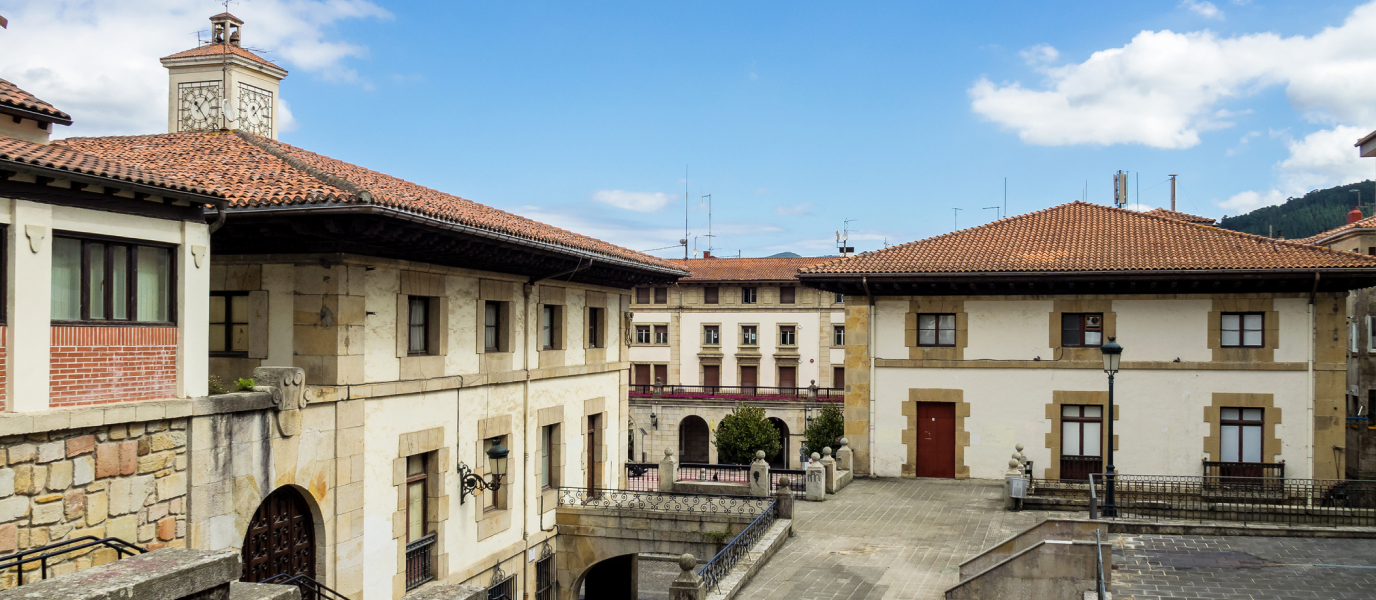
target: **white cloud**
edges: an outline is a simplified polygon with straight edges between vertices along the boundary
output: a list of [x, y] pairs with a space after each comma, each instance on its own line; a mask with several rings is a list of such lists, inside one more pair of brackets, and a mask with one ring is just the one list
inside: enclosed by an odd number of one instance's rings
[[811, 215], [815, 204], [809, 201], [805, 201], [792, 206], [777, 206], [774, 210], [774, 214], [784, 216], [798, 216]]
[[1224, 208], [1241, 211], [1247, 211], [1262, 206], [1282, 203], [1289, 197], [1302, 195], [1310, 190], [1361, 181], [1372, 178], [1376, 166], [1368, 159], [1361, 158], [1353, 146], [1356, 140], [1368, 133], [1369, 129], [1347, 126], [1340, 126], [1311, 133], [1299, 140], [1290, 140], [1286, 143], [1291, 156], [1276, 165], [1280, 182], [1277, 188], [1262, 192], [1248, 191], [1237, 194], [1217, 204]]
[[638, 212], [654, 212], [662, 209], [677, 198], [668, 194], [659, 192], [630, 192], [623, 190], [598, 190], [593, 192], [592, 197], [595, 201], [625, 209]]
[[1189, 0], [1182, 0], [1180, 6], [1206, 18], [1223, 20], [1224, 16], [1220, 9], [1212, 3], [1207, 1]]
[[[211, 3], [189, 0], [34, 0], [6, 10], [10, 28], [0, 31], [5, 50], [0, 53], [0, 75], [73, 115], [75, 126], [58, 130], [59, 136], [146, 133], [166, 131], [167, 73], [157, 59], [196, 46], [196, 31], [209, 29], [208, 17], [222, 10]], [[355, 81], [358, 75], [347, 67], [347, 59], [366, 55], [366, 47], [337, 38], [330, 30], [334, 24], [347, 19], [386, 19], [392, 17], [385, 9], [365, 0], [256, 0], [234, 5], [232, 12], [244, 20], [243, 43], [249, 48], [266, 50], [260, 54], [291, 69], [294, 75], [313, 74], [333, 81]]]
[[983, 77], [968, 90], [975, 114], [1016, 132], [1024, 143], [1049, 146], [1135, 144], [1164, 149], [1188, 148], [1199, 144], [1201, 132], [1230, 126], [1223, 118], [1234, 113], [1216, 113], [1224, 102], [1241, 100], [1271, 86], [1283, 85], [1291, 104], [1313, 123], [1333, 124], [1376, 123], [1376, 47], [1369, 43], [1369, 32], [1376, 28], [1376, 2], [1355, 8], [1342, 25], [1328, 28], [1312, 36], [1282, 37], [1271, 32], [1223, 38], [1208, 30], [1196, 32], [1142, 31], [1124, 46], [1097, 51], [1082, 63], [1037, 70], [1046, 76], [1046, 84], [1033, 89], [1017, 82], [995, 83]]
[[1059, 56], [1059, 51], [1047, 44], [1038, 44], [1019, 52], [1026, 63], [1035, 67], [1040, 67], [1055, 61]]

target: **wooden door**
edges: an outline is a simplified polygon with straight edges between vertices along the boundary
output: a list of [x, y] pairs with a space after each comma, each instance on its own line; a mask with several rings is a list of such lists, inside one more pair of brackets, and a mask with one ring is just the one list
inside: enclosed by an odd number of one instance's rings
[[844, 390], [845, 386], [845, 367], [833, 367], [833, 382], [831, 387]]
[[591, 490], [601, 488], [599, 484], [603, 481], [602, 476], [602, 469], [601, 452], [602, 442], [600, 432], [601, 413], [594, 415], [588, 415], [587, 422], [586, 446], [585, 451], [588, 463], [585, 470], [587, 477], [587, 488]]
[[653, 380], [651, 378], [651, 365], [645, 364], [638, 364], [634, 366], [635, 370], [635, 380], [633, 383], [637, 385], [649, 385], [653, 384]]
[[955, 426], [954, 403], [918, 402], [916, 406], [917, 412], [917, 438], [916, 477], [955, 478]]
[[754, 366], [742, 366], [740, 368], [741, 378], [740, 387], [752, 388], [757, 385], [757, 371], [758, 367]]
[[654, 365], [654, 371], [655, 381], [652, 383], [668, 385], [669, 381], [667, 373], [667, 365]]
[[279, 574], [315, 576], [315, 545], [312, 516], [306, 502], [293, 487], [281, 487], [268, 496], [259, 506], [249, 524], [242, 549], [243, 582], [258, 582]]
[[778, 386], [782, 388], [793, 388], [797, 387], [796, 374], [796, 367], [779, 367], [779, 381]]
[[704, 385], [713, 387], [720, 386], [720, 365], [704, 365]]

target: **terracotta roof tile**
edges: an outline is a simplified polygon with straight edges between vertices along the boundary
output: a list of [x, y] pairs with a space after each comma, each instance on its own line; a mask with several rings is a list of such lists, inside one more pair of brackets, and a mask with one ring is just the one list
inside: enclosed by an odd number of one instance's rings
[[805, 270], [806, 274], [919, 273], [1083, 272], [1187, 270], [1244, 270], [1376, 267], [1376, 258], [1190, 223], [1149, 214], [1081, 202], [1074, 202], [976, 227], [821, 264]]
[[1146, 214], [1170, 218], [1187, 222], [1209, 225], [1216, 223], [1215, 219], [1170, 210], [1162, 208], [1158, 208], [1143, 213]]
[[56, 108], [50, 104], [30, 94], [7, 80], [0, 79], [0, 106], [8, 106], [31, 112], [38, 113], [50, 117], [52, 122], [68, 125], [72, 122], [70, 115]]
[[678, 280], [682, 282], [721, 281], [747, 281], [751, 280], [778, 281], [796, 279], [798, 272], [802, 269], [833, 260], [827, 257], [780, 257], [778, 258], [717, 258], [684, 260], [680, 259], [670, 259], [666, 261], [691, 272], [691, 276]]
[[192, 183], [186, 179], [149, 172], [127, 164], [91, 155], [60, 145], [43, 145], [8, 137], [0, 136], [0, 165], [7, 161], [40, 167], [162, 188], [223, 198], [221, 193]]
[[542, 223], [391, 176], [265, 138], [242, 132], [209, 132], [90, 138], [66, 138], [55, 143], [136, 166], [146, 171], [182, 178], [222, 191], [230, 200], [231, 208], [253, 208], [315, 204], [369, 204], [400, 209], [443, 221], [583, 251], [587, 251], [658, 268], [679, 270], [665, 260]]
[[209, 43], [164, 57], [161, 60], [210, 56], [222, 56], [227, 52], [262, 64], [286, 71], [283, 67], [265, 59], [242, 47], [221, 43]]
[[1361, 228], [1376, 228], [1376, 216], [1364, 218], [1353, 223], [1346, 224], [1342, 226], [1322, 232], [1313, 236], [1291, 240], [1292, 242], [1310, 244], [1335, 236], [1335, 235], [1349, 230]]

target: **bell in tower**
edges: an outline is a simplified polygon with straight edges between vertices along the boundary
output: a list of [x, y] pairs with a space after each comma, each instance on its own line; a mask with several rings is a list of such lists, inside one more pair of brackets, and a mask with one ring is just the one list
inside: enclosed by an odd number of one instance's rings
[[160, 61], [169, 71], [169, 132], [193, 132], [238, 130], [273, 139], [277, 138], [278, 125], [276, 105], [280, 81], [288, 75], [285, 69], [241, 46], [242, 20], [227, 12], [211, 16], [211, 40], [194, 48], [165, 57]]

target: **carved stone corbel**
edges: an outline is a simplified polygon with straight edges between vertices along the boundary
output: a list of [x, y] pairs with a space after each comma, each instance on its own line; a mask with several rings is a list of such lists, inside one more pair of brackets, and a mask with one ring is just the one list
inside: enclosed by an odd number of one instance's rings
[[265, 392], [270, 394], [277, 409], [277, 422], [281, 436], [290, 437], [300, 433], [302, 420], [301, 410], [306, 406], [304, 378], [304, 369], [295, 367], [256, 367], [254, 371], [254, 392]]

